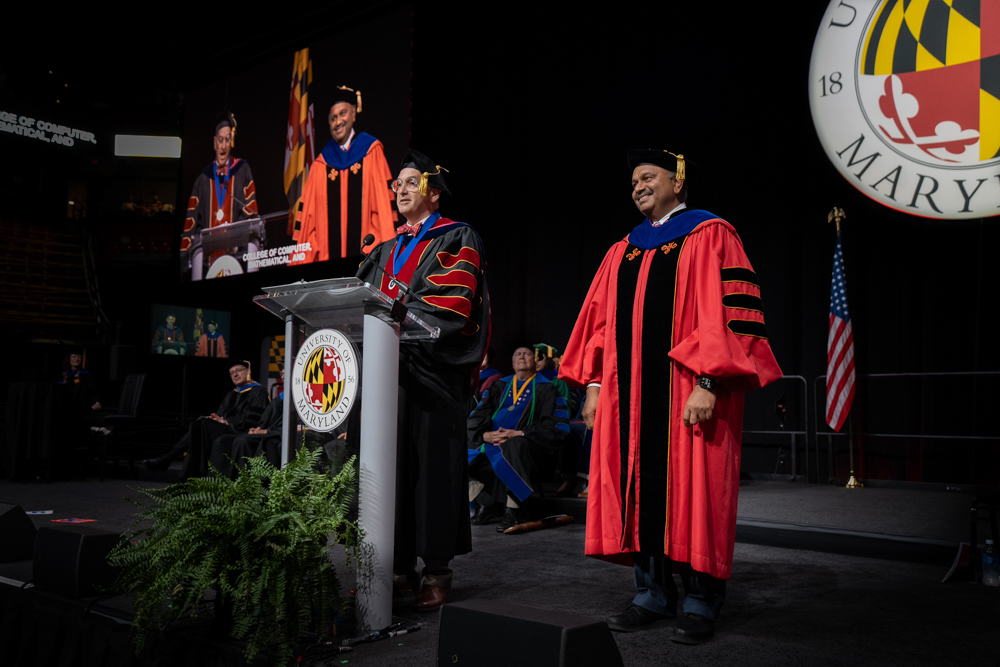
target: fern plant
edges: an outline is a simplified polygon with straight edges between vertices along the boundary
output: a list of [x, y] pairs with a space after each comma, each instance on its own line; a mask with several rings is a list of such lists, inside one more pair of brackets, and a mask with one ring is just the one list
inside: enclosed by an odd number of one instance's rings
[[[132, 502], [142, 508], [136, 521], [109, 556], [110, 563], [122, 568], [118, 583], [119, 590], [131, 590], [135, 597], [134, 639], [138, 655], [152, 626], [161, 627], [184, 615], [196, 616], [205, 590], [213, 587], [232, 611], [231, 637], [247, 640], [245, 654], [250, 662], [265, 645], [276, 644], [278, 664], [287, 664], [297, 643], [311, 633], [324, 634], [340, 601], [338, 577], [327, 556], [329, 539], [347, 544], [349, 557], [358, 558], [358, 526], [346, 519], [357, 476], [353, 457], [333, 478], [316, 470], [322, 450], [301, 448], [296, 458], [280, 470], [261, 457], [248, 459], [235, 481], [222, 476], [195, 478], [161, 489], [139, 489], [153, 502]], [[146, 529], [136, 529], [145, 520], [153, 523]]]

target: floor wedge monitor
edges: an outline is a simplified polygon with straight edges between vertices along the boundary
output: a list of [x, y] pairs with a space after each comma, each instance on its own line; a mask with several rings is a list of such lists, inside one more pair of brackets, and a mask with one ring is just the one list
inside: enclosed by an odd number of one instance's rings
[[19, 505], [4, 504], [0, 502], [0, 562], [11, 562], [31, 559], [36, 536], [36, 529], [30, 518]]
[[96, 596], [110, 591], [118, 572], [107, 563], [107, 556], [121, 537], [116, 533], [85, 526], [68, 525], [57, 527], [43, 527], [39, 529], [35, 543], [33, 569], [33, 584], [40, 590], [76, 598]]
[[620, 667], [623, 661], [606, 622], [565, 612], [539, 609], [489, 600], [475, 600], [443, 605], [441, 609], [438, 651], [438, 667], [508, 667], [512, 665], [523, 667]]

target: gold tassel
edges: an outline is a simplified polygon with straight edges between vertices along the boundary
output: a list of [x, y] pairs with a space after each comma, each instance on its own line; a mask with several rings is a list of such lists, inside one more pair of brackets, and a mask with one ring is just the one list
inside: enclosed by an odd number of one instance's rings
[[232, 123], [231, 140], [230, 144], [231, 148], [235, 148], [236, 127], [237, 125], [236, 120], [234, 114], [230, 113], [229, 115]]
[[418, 190], [421, 195], [426, 197], [428, 194], [428, 177], [431, 175], [439, 175], [443, 171], [447, 173], [451, 173], [439, 165], [436, 165], [437, 171], [432, 174], [427, 172], [422, 173], [419, 181]]
[[355, 92], [357, 101], [356, 106], [356, 112], [361, 114], [362, 108], [362, 99], [360, 90], [355, 91], [355, 90], [349, 87], [345, 86], [335, 86], [339, 90]]
[[669, 151], [663, 151], [677, 158], [677, 167], [676, 172], [675, 179], [682, 181], [686, 179], [686, 174], [684, 156], [681, 154], [675, 154]]

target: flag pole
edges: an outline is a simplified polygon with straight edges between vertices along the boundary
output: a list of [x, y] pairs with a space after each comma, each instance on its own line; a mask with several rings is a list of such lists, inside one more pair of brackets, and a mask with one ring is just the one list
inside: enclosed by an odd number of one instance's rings
[[864, 487], [864, 485], [856, 478], [854, 470], [853, 445], [853, 439], [852, 420], [849, 412], [847, 421], [848, 429], [848, 440], [850, 459], [850, 475], [848, 480], [845, 484], [845, 488], [851, 489]]
[[[847, 420], [848, 432], [849, 466], [850, 473], [849, 478], [845, 484], [845, 488], [852, 489], [865, 487], [856, 477], [854, 469], [853, 444], [853, 432], [851, 414], [852, 410], [848, 412]], [[836, 228], [838, 239], [841, 234], [840, 220], [847, 217], [842, 208], [834, 207], [828, 215], [828, 223], [832, 222], [836, 222]]]

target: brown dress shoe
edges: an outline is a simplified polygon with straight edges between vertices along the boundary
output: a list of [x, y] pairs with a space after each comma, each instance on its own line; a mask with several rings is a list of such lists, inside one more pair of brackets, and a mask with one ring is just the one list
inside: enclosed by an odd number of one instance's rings
[[417, 611], [423, 612], [437, 609], [445, 603], [451, 592], [450, 588], [443, 587], [429, 584], [425, 584], [416, 597], [414, 605]]
[[[413, 596], [413, 589], [407, 584], [403, 584], [393, 580], [393, 597], [395, 598]], [[355, 587], [348, 590], [348, 598], [355, 598], [357, 594], [357, 588]]]

